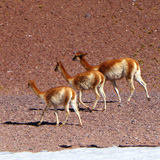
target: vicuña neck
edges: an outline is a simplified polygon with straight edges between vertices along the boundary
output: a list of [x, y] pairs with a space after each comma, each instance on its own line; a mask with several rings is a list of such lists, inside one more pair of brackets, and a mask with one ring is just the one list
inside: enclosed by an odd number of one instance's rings
[[40, 91], [35, 84], [31, 84], [31, 87], [33, 91], [34, 91], [37, 96], [41, 98], [41, 96], [45, 95], [44, 94], [44, 92]]
[[82, 58], [80, 62], [81, 62], [81, 63], [86, 70], [97, 70], [97, 66], [93, 66], [88, 63], [85, 58]]
[[61, 72], [67, 82], [69, 83], [72, 78], [66, 71], [63, 65], [61, 63]]

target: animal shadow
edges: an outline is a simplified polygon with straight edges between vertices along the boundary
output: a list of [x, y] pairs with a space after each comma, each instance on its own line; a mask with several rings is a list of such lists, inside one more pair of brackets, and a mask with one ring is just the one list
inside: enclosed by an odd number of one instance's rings
[[[35, 122], [28, 122], [24, 123], [18, 122], [7, 121], [2, 124], [13, 125], [28, 125], [35, 126], [48, 125], [56, 125], [55, 121], [54, 123], [44, 121], [40, 124], [42, 125], [38, 125], [39, 121]], [[61, 124], [61, 123], [60, 122], [60, 124]]]
[[[38, 110], [44, 110], [42, 109], [30, 108], [29, 110], [31, 111]], [[86, 111], [88, 109], [84, 108], [79, 108], [79, 111]], [[73, 108], [69, 108], [70, 112], [75, 112]], [[59, 108], [59, 109], [56, 110], [60, 111], [65, 111], [65, 109], [64, 109]], [[48, 110], [54, 111], [54, 109], [50, 109]]]

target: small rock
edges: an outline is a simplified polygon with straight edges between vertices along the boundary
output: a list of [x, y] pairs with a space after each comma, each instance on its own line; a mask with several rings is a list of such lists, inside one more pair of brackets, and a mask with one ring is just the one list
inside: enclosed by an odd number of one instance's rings
[[86, 18], [90, 18], [92, 16], [90, 14], [86, 14], [85, 16]]

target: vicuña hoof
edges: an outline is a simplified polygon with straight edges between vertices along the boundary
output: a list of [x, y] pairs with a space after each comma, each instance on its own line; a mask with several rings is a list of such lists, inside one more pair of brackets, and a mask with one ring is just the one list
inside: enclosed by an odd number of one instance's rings
[[41, 124], [41, 122], [37, 123], [37, 126], [40, 126]]

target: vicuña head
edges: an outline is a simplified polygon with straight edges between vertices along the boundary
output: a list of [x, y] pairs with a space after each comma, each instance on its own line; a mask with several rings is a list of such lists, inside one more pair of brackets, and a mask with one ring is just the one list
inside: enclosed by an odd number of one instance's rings
[[73, 58], [72, 60], [75, 61], [80, 61], [83, 57], [87, 55], [87, 53], [79, 52], [77, 52]]
[[143, 80], [141, 76], [141, 72], [140, 67], [137, 61], [131, 58], [124, 58], [109, 60], [99, 64], [100, 65], [91, 65], [86, 61], [85, 57], [87, 54], [88, 53], [77, 52], [74, 56], [72, 60], [79, 60], [84, 68], [89, 71], [90, 71], [94, 70], [99, 71], [107, 78], [105, 79], [111, 81], [112, 85], [113, 85], [116, 92], [118, 96], [119, 100], [120, 103], [121, 101], [121, 97], [120, 97], [118, 88], [116, 82], [116, 80], [122, 79], [124, 76], [129, 83], [131, 89], [131, 93], [128, 99], [129, 102], [131, 98], [135, 89], [133, 82], [133, 78], [141, 84], [144, 88], [145, 89], [148, 100], [150, 100], [150, 98], [147, 89], [146, 84]]
[[35, 82], [35, 80], [29, 80], [28, 83], [28, 88], [31, 88], [37, 96], [43, 99], [44, 100], [45, 100], [44, 95], [45, 93], [39, 90], [36, 85]]
[[28, 80], [28, 88], [32, 87], [30, 86], [34, 84], [35, 84], [35, 80]]
[[77, 106], [76, 101], [77, 97], [76, 93], [72, 88], [63, 86], [52, 88], [48, 90], [43, 92], [38, 89], [34, 81], [29, 80], [28, 83], [28, 87], [29, 87], [34, 91], [36, 95], [45, 101], [47, 105], [43, 112], [42, 116], [39, 123], [37, 124], [40, 125], [42, 123], [44, 115], [49, 108], [53, 105], [54, 107], [57, 123], [58, 126], [59, 124], [59, 122], [57, 108], [58, 105], [63, 105], [65, 109], [66, 113], [67, 112], [65, 121], [63, 123], [64, 126], [65, 124], [68, 119], [70, 113], [69, 112], [69, 104], [71, 105], [78, 116], [80, 124], [81, 126], [82, 124], [79, 112]]
[[57, 72], [57, 71], [61, 72], [60, 66], [61, 67], [62, 66], [62, 62], [60, 60], [59, 63], [58, 61], [54, 70]]

